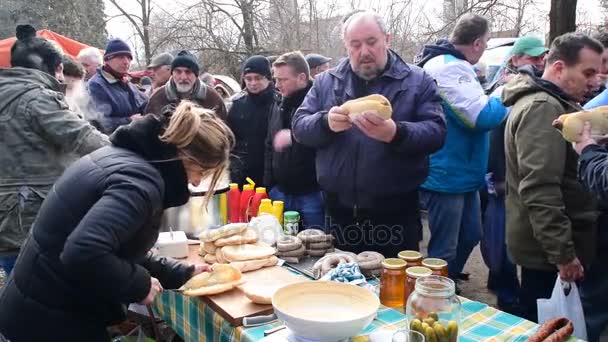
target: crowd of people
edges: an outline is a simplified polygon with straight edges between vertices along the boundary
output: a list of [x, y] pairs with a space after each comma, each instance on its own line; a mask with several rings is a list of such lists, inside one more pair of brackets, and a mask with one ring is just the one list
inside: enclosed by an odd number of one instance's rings
[[[488, 288], [497, 294], [499, 308], [536, 322], [536, 299], [550, 297], [556, 279], [579, 283], [590, 341], [597, 341], [608, 324], [608, 201], [608, 152], [586, 126], [578, 144], [569, 144], [551, 124], [559, 115], [608, 104], [608, 34], [593, 37], [572, 32], [556, 38], [548, 48], [534, 36], [519, 37], [498, 80], [485, 88], [480, 61], [491, 35], [490, 22], [481, 15], [465, 14], [457, 21], [450, 36], [424, 48], [416, 65], [408, 63], [390, 48], [391, 35], [381, 15], [361, 10], [343, 19], [342, 36], [347, 56], [330, 68], [331, 58], [294, 51], [273, 57], [251, 56], [242, 64], [242, 91], [228, 99], [225, 89], [214, 87], [211, 75], [203, 72], [196, 56], [186, 51], [156, 55], [149, 66], [153, 79], [136, 86], [127, 77], [134, 54], [126, 42], [110, 39], [103, 55], [96, 49], [84, 49], [75, 60], [63, 55], [52, 43], [34, 36], [31, 26], [18, 26], [17, 41], [11, 51], [12, 68], [0, 70], [0, 154], [5, 160], [0, 166], [0, 265], [11, 275], [0, 296], [0, 311], [40, 318], [53, 331], [64, 322], [78, 322], [76, 330], [59, 332], [63, 340], [103, 341], [105, 326], [123, 318], [125, 303], [150, 303], [160, 290], [180, 286], [190, 275], [205, 271], [206, 265], [185, 265], [147, 253], [157, 236], [163, 209], [187, 203], [188, 186], [210, 176], [215, 183], [227, 167], [232, 182], [243, 185], [248, 177], [269, 190], [270, 199], [284, 201], [286, 210], [299, 211], [304, 228], [318, 227], [334, 235], [336, 247], [351, 252], [376, 251], [393, 258], [401, 250], [418, 250], [422, 235], [421, 210], [426, 210], [430, 232], [428, 255], [448, 261], [450, 278], [466, 282], [464, 267], [473, 249], [480, 243], [489, 272]], [[386, 120], [371, 110], [352, 117], [340, 106], [347, 101], [373, 94], [383, 94], [392, 104], [392, 117]], [[13, 341], [43, 338], [49, 330], [32, 330], [7, 315], [0, 316], [0, 332]], [[80, 83], [87, 91], [86, 102], [76, 93]], [[484, 234], [501, 237], [493, 245], [483, 239]], [[57, 296], [46, 296], [50, 288]]]

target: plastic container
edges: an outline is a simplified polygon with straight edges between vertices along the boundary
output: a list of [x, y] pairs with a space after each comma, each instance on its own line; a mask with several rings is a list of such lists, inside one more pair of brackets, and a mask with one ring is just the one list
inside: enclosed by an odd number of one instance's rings
[[448, 277], [449, 273], [448, 270], [448, 263], [444, 260], [436, 258], [427, 258], [422, 261], [422, 266], [426, 267], [432, 270], [433, 271], [433, 275]]
[[227, 193], [220, 193], [218, 199], [219, 203], [220, 219], [221, 225], [226, 225], [228, 222], [228, 208]]
[[272, 203], [270, 199], [262, 199], [259, 208], [257, 217], [258, 216], [262, 216], [260, 215], [267, 214], [274, 215], [273, 211], [273, 207]]
[[420, 332], [424, 334], [427, 341], [442, 341], [457, 342], [460, 322], [461, 308], [461, 303], [455, 293], [455, 283], [450, 278], [439, 276], [428, 276], [419, 278], [416, 280], [415, 290], [408, 299], [406, 307], [406, 314], [411, 330]]
[[176, 258], [184, 258], [188, 257], [189, 253], [188, 243], [188, 239], [184, 231], [175, 231], [171, 232], [160, 232], [155, 245], [158, 249], [159, 255], [167, 257]]
[[230, 189], [227, 195], [228, 207], [228, 219], [229, 223], [236, 223], [241, 222], [240, 217], [240, 209], [241, 193], [239, 189], [238, 184], [234, 183], [229, 184]]
[[284, 202], [282, 201], [274, 201], [273, 204], [273, 214], [277, 219], [281, 225], [282, 227], [284, 219], [283, 215], [284, 209]]
[[295, 211], [288, 211], [284, 213], [284, 219], [283, 230], [285, 234], [286, 235], [290, 235], [295, 236], [298, 234], [299, 230], [299, 226], [300, 216], [299, 212]]
[[403, 308], [405, 304], [405, 287], [404, 287], [406, 276], [405, 270], [407, 263], [403, 260], [395, 258], [387, 258], [382, 263], [382, 271], [380, 281], [380, 302], [387, 307]]
[[398, 258], [406, 261], [407, 265], [406, 269], [410, 267], [421, 266], [422, 266], [422, 263], [423, 257], [421, 253], [417, 251], [409, 250], [405, 250], [407, 251], [402, 251], [398, 253]]
[[431, 276], [433, 271], [425, 267], [416, 266], [406, 268], [406, 275], [405, 290], [406, 302], [410, 295], [414, 292], [417, 279], [419, 278]]
[[241, 194], [239, 209], [240, 213], [239, 218], [240, 216], [240, 222], [249, 222], [249, 217], [248, 217], [250, 205], [254, 195], [254, 185], [248, 184], [243, 185], [243, 190]]
[[249, 218], [258, 216], [258, 211], [262, 200], [264, 199], [268, 199], [268, 196], [266, 192], [266, 188], [262, 187], [257, 187], [251, 203], [249, 211]]

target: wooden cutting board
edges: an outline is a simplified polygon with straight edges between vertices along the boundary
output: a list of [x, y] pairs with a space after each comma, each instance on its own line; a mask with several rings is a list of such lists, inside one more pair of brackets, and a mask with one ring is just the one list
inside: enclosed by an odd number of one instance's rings
[[[252, 303], [245, 295], [240, 287], [230, 291], [211, 296], [198, 297], [217, 312], [233, 326], [241, 326], [243, 318], [249, 316], [268, 315], [274, 312], [272, 305], [261, 305]], [[266, 286], [271, 281], [273, 285], [282, 284], [286, 285], [294, 282], [305, 281], [307, 278], [293, 273], [283, 267], [274, 266], [263, 268], [259, 270], [242, 273], [246, 282], [243, 286], [251, 287], [260, 286]], [[200, 263], [204, 262], [202, 257], [198, 255], [199, 246], [192, 245], [190, 248], [190, 255], [186, 260], [192, 263]]]

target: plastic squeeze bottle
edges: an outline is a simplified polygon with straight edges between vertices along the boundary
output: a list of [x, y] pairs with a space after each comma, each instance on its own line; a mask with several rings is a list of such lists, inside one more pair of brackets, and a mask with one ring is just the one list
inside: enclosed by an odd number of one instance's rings
[[250, 209], [251, 202], [253, 198], [254, 194], [254, 189], [255, 183], [249, 178], [247, 178], [248, 184], [243, 185], [243, 190], [241, 194], [240, 207], [239, 205], [240, 218], [240, 222], [245, 222], [243, 223], [249, 222], [249, 217], [248, 217]]
[[258, 214], [257, 216], [260, 216], [266, 214], [273, 214], [273, 206], [271, 202], [271, 200], [266, 198], [261, 200], [261, 203], [259, 207]]
[[227, 195], [228, 197], [228, 214], [229, 218], [228, 219], [229, 223], [236, 223], [241, 222], [240, 217], [240, 207], [241, 193], [236, 183], [232, 183], [229, 185], [230, 189]]
[[262, 187], [258, 187], [252, 200], [249, 212], [250, 213], [249, 218], [258, 216], [258, 210], [263, 199], [268, 199], [268, 196], [266, 192], [266, 188]]
[[274, 201], [273, 204], [273, 214], [277, 219], [281, 225], [282, 227], [283, 223], [283, 219], [284, 203], [283, 201]]

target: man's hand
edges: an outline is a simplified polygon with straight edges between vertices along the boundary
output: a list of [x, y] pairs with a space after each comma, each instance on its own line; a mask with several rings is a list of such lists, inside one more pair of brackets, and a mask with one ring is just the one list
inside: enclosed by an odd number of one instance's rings
[[330, 129], [336, 133], [348, 130], [352, 127], [352, 123], [350, 118], [346, 111], [343, 110], [339, 107], [335, 106], [330, 109], [328, 113], [328, 121]]
[[353, 121], [353, 122], [364, 134], [373, 139], [381, 141], [389, 144], [395, 137], [397, 129], [395, 122], [391, 119], [385, 120], [378, 115], [376, 111], [367, 111], [357, 116]]
[[273, 142], [273, 146], [275, 151], [280, 152], [284, 150], [286, 148], [292, 145], [291, 131], [288, 129], [285, 129], [278, 131], [274, 138]]
[[572, 282], [580, 280], [584, 277], [584, 269], [577, 257], [570, 262], [566, 264], [557, 265], [559, 272], [560, 278], [564, 281], [568, 282]]
[[580, 155], [584, 149], [586, 147], [590, 145], [597, 144], [597, 142], [591, 135], [591, 125], [588, 121], [584, 123], [583, 130], [579, 142], [574, 143], [574, 148], [576, 152]]
[[211, 271], [211, 269], [210, 265], [206, 264], [194, 264], [194, 269], [192, 273], [192, 276], [205, 272], [207, 272]]
[[139, 119], [143, 117], [141, 114], [138, 113], [130, 116], [131, 120], [134, 120]]
[[151, 305], [154, 300], [155, 296], [163, 291], [163, 288], [158, 279], [151, 277], [151, 286], [148, 294], [145, 299], [141, 301], [140, 304], [145, 305]]

